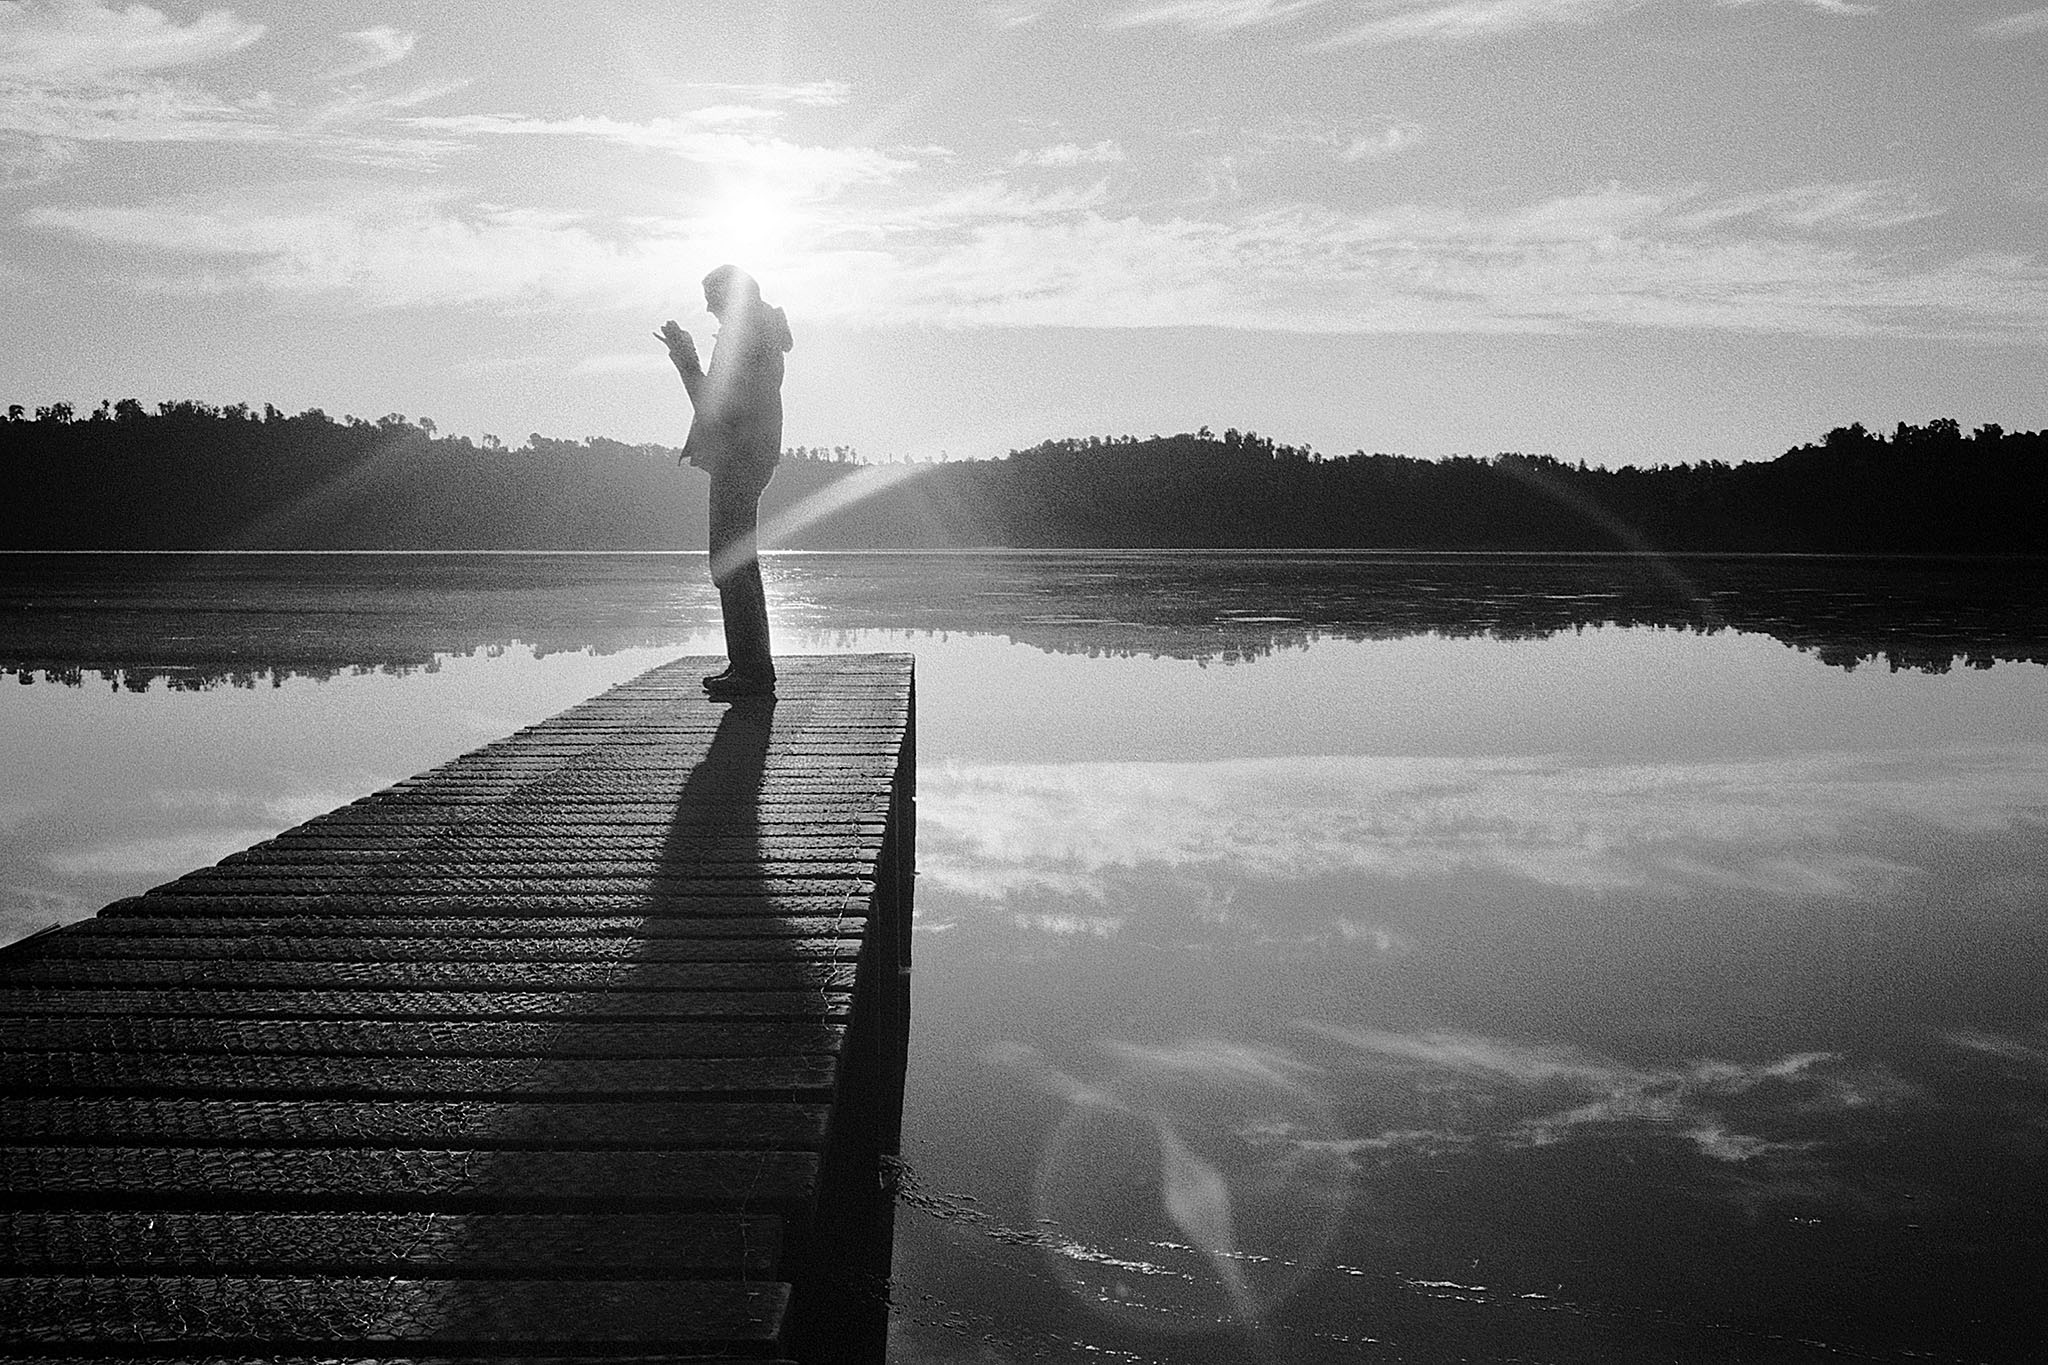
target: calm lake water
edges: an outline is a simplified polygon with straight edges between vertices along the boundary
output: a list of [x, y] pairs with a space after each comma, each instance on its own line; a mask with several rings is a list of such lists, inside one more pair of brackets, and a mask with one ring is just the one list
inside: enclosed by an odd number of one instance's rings
[[[780, 650], [909, 650], [918, 656], [921, 875], [891, 1358], [906, 1361], [2014, 1361], [2038, 1346], [2048, 1162], [2048, 626], [2040, 563], [1253, 554], [779, 555], [767, 567]], [[557, 710], [674, 655], [719, 651], [701, 556], [243, 556], [0, 556], [0, 938], [75, 918]]]

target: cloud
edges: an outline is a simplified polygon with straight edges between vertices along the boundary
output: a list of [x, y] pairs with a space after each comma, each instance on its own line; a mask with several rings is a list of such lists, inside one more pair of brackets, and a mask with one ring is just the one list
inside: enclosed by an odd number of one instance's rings
[[[333, 133], [328, 128], [448, 92], [450, 85], [379, 99], [357, 92], [303, 117], [267, 91], [232, 99], [186, 81], [152, 73], [228, 55], [258, 40], [264, 29], [212, 10], [183, 26], [142, 4], [118, 11], [72, 0], [60, 5], [33, 7], [0, 3], [0, 131], [45, 144], [38, 157], [45, 176], [80, 158], [46, 149], [57, 144], [214, 143], [285, 148], [300, 154], [382, 165], [417, 166], [449, 151], [448, 142], [416, 137], [395, 139]], [[353, 74], [395, 60], [411, 47], [412, 37], [382, 27], [347, 36], [371, 51], [368, 58], [331, 75]]]
[[[269, 104], [261, 97], [237, 102], [146, 73], [202, 62], [242, 49], [262, 36], [262, 26], [240, 22], [223, 11], [209, 11], [184, 26], [141, 4], [118, 11], [82, 0], [42, 5], [0, 4], [0, 131], [44, 142], [125, 142], [263, 141], [279, 136], [266, 120]], [[63, 153], [44, 151], [37, 157], [48, 170], [63, 162]]]
[[851, 87], [844, 81], [822, 80], [802, 83], [688, 83], [679, 88], [733, 96], [744, 101], [750, 100], [813, 107], [830, 107], [844, 104], [850, 98]]
[[69, 878], [142, 875], [172, 877], [196, 867], [204, 867], [271, 836], [274, 831], [263, 827], [191, 831], [176, 835], [114, 840], [80, 849], [68, 849], [48, 854], [46, 861], [52, 871]]
[[164, 287], [210, 289], [254, 287], [285, 295], [347, 295], [370, 307], [588, 299], [593, 295], [644, 296], [650, 278], [694, 278], [697, 258], [685, 256], [689, 244], [660, 238], [620, 244], [580, 224], [503, 208], [452, 206], [430, 192], [393, 190], [346, 180], [208, 196], [185, 196], [132, 207], [48, 207], [24, 215], [29, 224], [64, 229], [105, 242], [209, 263], [203, 273], [165, 276]]
[[1831, 1052], [1800, 1052], [1757, 1064], [1704, 1059], [1679, 1065], [1634, 1066], [1565, 1044], [1525, 1042], [1450, 1032], [1397, 1033], [1311, 1021], [1301, 1027], [1351, 1050], [1351, 1063], [1382, 1079], [1407, 1077], [1423, 1109], [1460, 1115], [1454, 1124], [1391, 1127], [1374, 1136], [1346, 1140], [1354, 1150], [1436, 1152], [1470, 1146], [1509, 1150], [1545, 1146], [1618, 1125], [1654, 1125], [1686, 1140], [1703, 1156], [1722, 1163], [1746, 1163], [1767, 1156], [1805, 1151], [1814, 1144], [1740, 1132], [1728, 1112], [1740, 1108], [1755, 1126], [1775, 1126], [1790, 1118], [1871, 1108], [1895, 1108], [1914, 1092], [1887, 1072], [1856, 1065]]
[[666, 372], [672, 363], [657, 348], [650, 352], [611, 353], [586, 357], [573, 364], [570, 374], [641, 374]]
[[2032, 1033], [2003, 1033], [1981, 1030], [1961, 1030], [1946, 1035], [1948, 1041], [1957, 1046], [1992, 1057], [2031, 1073], [2041, 1080], [2048, 1081], [2048, 1029], [2037, 1029]]
[[[1327, 48], [1361, 45], [1380, 45], [1419, 40], [1456, 41], [1479, 39], [1525, 29], [1554, 26], [1583, 26], [1631, 13], [1649, 6], [1650, 0], [1364, 0], [1359, 7], [1374, 17], [1321, 41], [1317, 46]], [[1738, 8], [1766, 4], [1786, 4], [1844, 16], [1865, 16], [1877, 12], [1877, 5], [1849, 0], [1714, 0], [1723, 7]]]
[[410, 55], [416, 44], [418, 35], [386, 26], [376, 27], [344, 34], [343, 39], [362, 54], [358, 58], [322, 74], [324, 79], [335, 80], [351, 77], [398, 63]]
[[[1907, 190], [1881, 182], [1813, 186], [1714, 200], [1698, 186], [1596, 189], [1485, 214], [1419, 202], [1350, 212], [1308, 203], [1117, 213], [1108, 181], [1038, 192], [990, 180], [955, 190], [920, 182], [916, 164], [872, 148], [812, 147], [675, 120], [533, 119], [483, 115], [407, 120], [457, 143], [482, 138], [581, 138], [680, 155], [718, 179], [685, 216], [620, 218], [544, 233], [508, 210], [415, 197], [401, 214], [388, 191], [292, 207], [292, 233], [263, 230], [278, 208], [248, 194], [117, 207], [50, 207], [30, 220], [109, 242], [227, 260], [229, 269], [187, 276], [186, 287], [356, 293], [372, 307], [396, 300], [623, 301], [628, 270], [667, 272], [697, 250], [721, 259], [743, 244], [785, 302], [811, 319], [885, 326], [1204, 326], [1323, 334], [1566, 333], [1597, 329], [1711, 329], [1827, 336], [1936, 335], [2037, 339], [2048, 335], [2048, 270], [2031, 255], [1869, 251], [1857, 239], [1940, 211]], [[371, 140], [336, 145], [332, 155], [379, 155]], [[421, 249], [392, 254], [408, 238]]]
[[45, 180], [78, 163], [82, 158], [74, 145], [64, 139], [49, 137], [29, 137], [11, 133], [0, 134], [0, 183], [21, 185]]
[[1321, 7], [1328, 0], [1167, 0], [1107, 15], [1101, 22], [1109, 28], [1178, 27], [1202, 35], [1213, 36], [1282, 23], [1306, 11]]
[[282, 140], [285, 134], [267, 119], [268, 110], [259, 102], [235, 104], [199, 90], [169, 82], [152, 80], [110, 84], [53, 84], [20, 86], [0, 93], [0, 131], [72, 142], [261, 142]]
[[1323, 40], [1318, 47], [1388, 44], [1419, 39], [1462, 40], [1536, 26], [1584, 24], [1638, 8], [1645, 0], [1453, 0], [1452, 4], [1433, 0], [1368, 0], [1366, 10], [1379, 16]]
[[1855, 17], [1869, 16], [1878, 12], [1880, 5], [1873, 3], [1866, 3], [1861, 0], [1717, 0], [1724, 6], [1740, 8], [1768, 4], [1787, 4], [1797, 7], [1811, 8], [1826, 13]]
[[205, 61], [243, 49], [262, 37], [264, 26], [240, 20], [223, 10], [208, 10], [182, 26], [158, 10], [138, 3], [117, 9], [88, 0], [54, 0], [50, 3], [0, 3], [0, 81], [89, 82]]
[[1856, 231], [1880, 230], [1942, 215], [1945, 210], [1909, 188], [1886, 180], [1851, 183], [1810, 185], [1770, 193], [1730, 198], [1678, 218], [1688, 228], [1708, 229], [1746, 218], [1762, 219], [1781, 226], [1810, 230], [1838, 229]]
[[1978, 36], [1986, 38], [2007, 38], [2036, 36], [2048, 33], [2048, 8], [2041, 8], [2017, 13], [1984, 23], [1975, 30]]
[[1052, 221], [1067, 219], [1103, 205], [1109, 192], [1104, 181], [1086, 185], [1068, 184], [1052, 190], [1020, 189], [1000, 180], [986, 180], [929, 198], [871, 211], [865, 225], [882, 235], [952, 231], [978, 224], [1035, 220]]
[[781, 192], [798, 197], [830, 196], [856, 184], [886, 182], [914, 168], [914, 164], [876, 148], [804, 146], [778, 138], [734, 131], [732, 126], [773, 116], [768, 112], [733, 106], [716, 106], [681, 117], [634, 121], [591, 116], [551, 119], [512, 115], [425, 116], [404, 120], [409, 126], [466, 138], [542, 137], [587, 140], [670, 154], [709, 167], [748, 173], [768, 181]]
[[947, 766], [926, 774], [921, 800], [921, 875], [952, 892], [998, 900], [1026, 892], [1110, 900], [1118, 878], [1187, 869], [1208, 883], [1218, 877], [1294, 882], [1326, 878], [1436, 879], [1475, 873], [1504, 874], [1552, 888], [1672, 893], [1705, 887], [1733, 887], [1782, 898], [1847, 897], [1912, 873], [1889, 844], [1869, 842], [1863, 831], [1902, 819], [1945, 830], [1997, 830], [2040, 817], [2039, 793], [2048, 778], [2048, 748], [2009, 752], [1797, 757], [1765, 762], [1677, 765], [1577, 765], [1555, 760], [1305, 758], [1169, 763]]
[[1400, 205], [1360, 213], [1287, 203], [1228, 218], [1112, 218], [1095, 212], [1013, 226], [973, 225], [966, 237], [890, 253], [888, 298], [907, 321], [1009, 325], [1203, 325], [1327, 333], [1574, 331], [1592, 327], [1712, 328], [1828, 336], [1980, 329], [2039, 335], [2048, 328], [2048, 274], [2034, 258], [1990, 254], [1912, 265], [1895, 256], [1869, 256], [1817, 232], [1789, 222], [1707, 232], [1697, 191], [1616, 191], [1568, 196], [1485, 217], [1434, 205]]
[[1030, 26], [1043, 17], [1047, 7], [1039, 3], [1031, 3], [1026, 0], [985, 0], [980, 9], [983, 20], [994, 27], [1004, 29], [1017, 29]]
[[1348, 143], [1342, 153], [1344, 159], [1350, 161], [1385, 158], [1405, 151], [1419, 143], [1424, 133], [1420, 125], [1407, 122], [1390, 125], [1380, 133], [1357, 138]]
[[1071, 143], [1063, 143], [1039, 149], [1019, 152], [1012, 159], [1011, 166], [1054, 168], [1122, 162], [1126, 159], [1121, 145], [1114, 140], [1104, 140], [1087, 147]]

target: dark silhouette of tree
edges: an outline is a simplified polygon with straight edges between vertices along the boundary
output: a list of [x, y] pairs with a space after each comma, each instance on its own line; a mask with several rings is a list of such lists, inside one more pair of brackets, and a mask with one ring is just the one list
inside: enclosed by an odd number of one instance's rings
[[[847, 479], [868, 479], [862, 495], [796, 531], [793, 548], [1076, 547], [1267, 547], [1570, 551], [1683, 551], [2039, 554], [2048, 551], [2048, 436], [1941, 418], [1880, 436], [1853, 422], [1769, 461], [1597, 468], [1521, 451], [1429, 461], [1361, 450], [1335, 457], [1236, 427], [1166, 436], [1095, 436], [1054, 439], [996, 460], [923, 464], [906, 480], [874, 482], [872, 464], [849, 445], [790, 448], [762, 506], [768, 518]], [[130, 397], [102, 404], [81, 422], [69, 403], [9, 408], [0, 432], [11, 488], [0, 504], [0, 548], [420, 548], [671, 549], [703, 546], [703, 476], [663, 446], [530, 435], [521, 447], [440, 434], [433, 421], [391, 413], [375, 420], [175, 400], [148, 410]]]

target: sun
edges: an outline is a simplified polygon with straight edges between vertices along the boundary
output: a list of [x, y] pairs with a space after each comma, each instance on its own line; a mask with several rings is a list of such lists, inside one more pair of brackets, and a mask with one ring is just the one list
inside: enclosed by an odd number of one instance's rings
[[701, 221], [709, 253], [725, 260], [753, 261], [763, 266], [786, 261], [794, 250], [801, 223], [794, 204], [786, 197], [760, 186], [734, 186], [720, 193], [708, 207]]

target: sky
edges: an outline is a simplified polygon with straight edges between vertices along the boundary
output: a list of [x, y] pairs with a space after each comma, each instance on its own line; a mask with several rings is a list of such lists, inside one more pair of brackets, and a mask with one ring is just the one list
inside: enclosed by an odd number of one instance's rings
[[2022, 0], [1163, 0], [605, 3], [458, 0], [200, 5], [0, 0], [0, 404], [185, 399], [432, 419], [444, 433], [681, 442], [689, 406], [651, 330], [669, 316], [709, 340], [698, 280], [721, 261], [745, 266], [792, 321], [785, 444], [852, 446], [870, 458], [985, 457], [1056, 437], [1245, 428], [1333, 455], [1359, 449], [1432, 457], [1520, 450], [1607, 465], [1766, 458], [1847, 422], [2048, 425], [2048, 8]]

